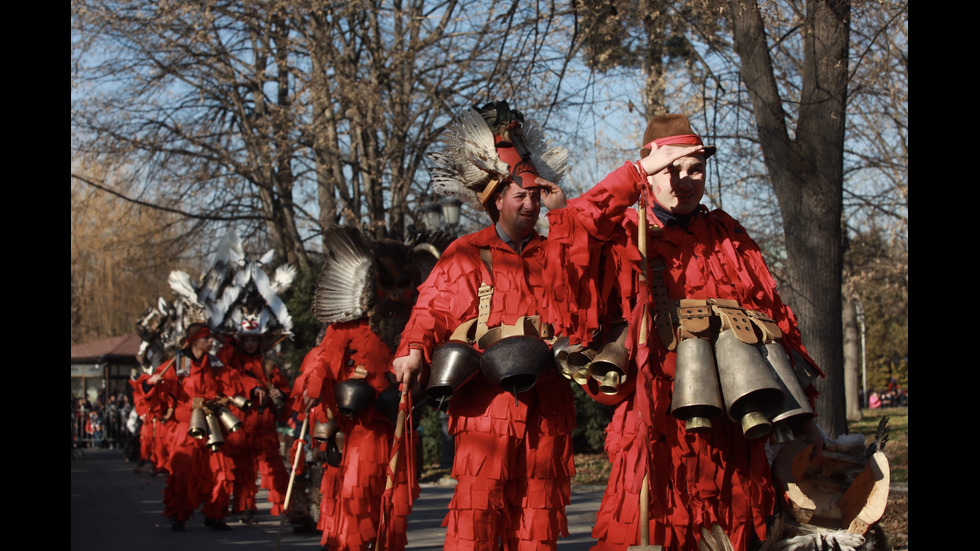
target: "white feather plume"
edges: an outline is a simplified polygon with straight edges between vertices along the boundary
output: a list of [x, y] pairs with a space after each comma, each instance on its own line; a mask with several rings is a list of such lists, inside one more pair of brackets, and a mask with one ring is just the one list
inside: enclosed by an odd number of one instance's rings
[[[268, 309], [271, 313], [282, 325], [287, 332], [291, 331], [292, 325], [292, 319], [284, 303], [273, 289], [268, 275], [256, 264], [252, 264], [252, 280], [256, 287], [256, 289], [265, 301]], [[265, 323], [260, 323], [260, 327], [265, 328]], [[261, 313], [265, 314], [265, 308]]]
[[236, 271], [230, 283], [224, 286], [220, 296], [217, 300], [211, 301], [206, 305], [209, 320], [212, 328], [216, 329], [223, 325], [228, 315], [244, 292], [251, 278], [251, 275], [248, 264], [244, 269]]
[[179, 295], [192, 304], [199, 306], [197, 289], [190, 277], [186, 272], [179, 270], [174, 270], [169, 274], [168, 281], [171, 288]]
[[525, 142], [531, 154], [531, 161], [541, 177], [558, 185], [568, 171], [568, 151], [562, 147], [552, 147], [550, 141], [546, 137], [541, 126], [528, 119], [522, 126]]
[[372, 272], [373, 261], [368, 248], [363, 241], [360, 232], [354, 229], [338, 227], [328, 231], [324, 238], [326, 251], [324, 265], [318, 278], [317, 287], [314, 297], [313, 312], [316, 318], [324, 323], [355, 320], [365, 316], [370, 306], [366, 297], [370, 296], [369, 288], [374, 284]]
[[491, 179], [503, 180], [509, 176], [509, 167], [499, 157], [496, 151], [494, 136], [481, 115], [475, 110], [469, 109], [456, 118], [445, 131], [442, 137], [444, 148], [442, 152], [430, 154], [429, 158], [433, 164], [431, 170], [433, 190], [442, 195], [455, 196], [477, 207], [480, 205], [478, 194]]
[[280, 294], [287, 290], [293, 283], [299, 271], [294, 267], [287, 264], [279, 266], [274, 274], [271, 285], [273, 292]]
[[219, 244], [215, 256], [214, 265], [225, 263], [232, 264], [243, 265], [246, 259], [240, 237], [234, 229], [228, 231]]
[[275, 257], [275, 253], [274, 249], [269, 249], [258, 261], [258, 263], [264, 266], [269, 265]]

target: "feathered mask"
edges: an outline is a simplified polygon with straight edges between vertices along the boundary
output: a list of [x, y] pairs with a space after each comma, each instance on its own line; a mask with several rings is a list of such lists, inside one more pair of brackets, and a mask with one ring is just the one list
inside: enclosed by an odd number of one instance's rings
[[327, 231], [324, 237], [324, 264], [318, 279], [312, 308], [314, 316], [323, 323], [346, 322], [367, 317], [372, 330], [394, 350], [417, 297], [417, 285], [427, 277], [445, 242], [441, 235], [426, 236], [408, 244], [388, 239], [376, 241], [355, 228], [337, 227]]

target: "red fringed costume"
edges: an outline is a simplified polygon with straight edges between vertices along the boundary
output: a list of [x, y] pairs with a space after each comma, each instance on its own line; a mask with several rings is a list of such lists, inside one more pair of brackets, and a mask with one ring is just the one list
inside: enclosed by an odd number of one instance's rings
[[[390, 349], [369, 327], [368, 319], [335, 323], [328, 327], [320, 345], [311, 350], [304, 360], [302, 371], [306, 373], [304, 390], [309, 397], [321, 399], [313, 418], [327, 419], [327, 413], [338, 420], [339, 430], [345, 436], [342, 461], [339, 468], [326, 466], [321, 485], [322, 498], [318, 527], [324, 531], [320, 542], [332, 551], [366, 549], [376, 541], [382, 502], [394, 434], [394, 424], [372, 406], [360, 412], [352, 419], [340, 414], [335, 397], [334, 384], [349, 379], [359, 367], [367, 372], [366, 382], [378, 393], [391, 386], [387, 376], [392, 357]], [[392, 500], [394, 507], [388, 524], [392, 533], [393, 544], [387, 549], [404, 549], [407, 544], [407, 518], [411, 510], [411, 502], [418, 494], [417, 484], [409, 484], [406, 465], [410, 465], [403, 450]]]
[[233, 459], [236, 472], [233, 512], [237, 514], [247, 510], [256, 511], [257, 477], [261, 473], [261, 487], [268, 491], [268, 500], [271, 504], [271, 515], [277, 515], [281, 513], [288, 483], [288, 477], [279, 448], [279, 439], [277, 429], [277, 413], [267, 396], [263, 404], [257, 402], [256, 389], [260, 389], [268, 395], [268, 390], [277, 388], [285, 399], [289, 393], [289, 383], [276, 364], [267, 376], [263, 364], [263, 355], [259, 352], [248, 354], [229, 343], [220, 350], [219, 355], [226, 365], [236, 371], [241, 377], [245, 395], [253, 401], [253, 408], [242, 414], [243, 427], [240, 438], [228, 443], [223, 451]]
[[[177, 363], [189, 358], [189, 374], [178, 373], [177, 365], [172, 366], [157, 385], [147, 390], [146, 398], [173, 407], [173, 414], [166, 424], [169, 434], [169, 455], [166, 467], [170, 474], [164, 493], [164, 517], [185, 522], [200, 503], [204, 502], [203, 513], [207, 519], [221, 520], [226, 517], [234, 480], [234, 467], [231, 459], [220, 450], [213, 452], [208, 449], [206, 439], [196, 439], [188, 435], [193, 398], [215, 399], [244, 393], [237, 372], [224, 366], [214, 356], [206, 354], [198, 361], [187, 351], [183, 351], [177, 358]], [[237, 416], [242, 414], [236, 409], [230, 408]]]
[[[648, 317], [650, 333], [646, 347], [636, 346], [640, 317], [654, 313], [650, 287], [637, 285], [641, 259], [636, 245], [637, 212], [629, 207], [637, 202], [646, 180], [633, 164], [626, 164], [580, 198], [569, 201], [568, 208], [549, 212], [548, 266], [555, 281], [549, 281], [548, 311], [557, 330], [573, 336], [573, 341], [587, 341], [606, 312], [626, 312], [631, 325], [628, 345], [632, 359], [627, 384], [613, 397], [590, 392], [600, 403], [619, 403], [607, 431], [606, 450], [613, 468], [592, 535], [599, 540], [594, 549], [611, 551], [639, 543], [639, 494], [645, 472], [650, 472], [650, 541], [671, 550], [696, 549], [701, 527], [719, 523], [739, 550], [745, 550], [754, 536], [764, 540], [775, 497], [763, 439], [747, 440], [727, 417], [716, 420], [710, 434], [686, 434], [684, 424], [669, 415], [676, 353], [666, 349]], [[662, 276], [654, 271], [649, 277], [662, 277], [670, 299], [732, 298], [745, 307], [771, 315], [784, 333], [783, 343], [803, 353], [795, 317], [780, 299], [759, 248], [738, 222], [720, 210], [708, 212], [702, 205], [686, 225], [664, 226], [648, 207], [649, 226], [648, 255], [652, 262], [659, 258], [666, 265]]]
[[[455, 437], [455, 459], [452, 473], [458, 482], [444, 525], [448, 527], [445, 549], [497, 550], [499, 539], [508, 550], [554, 549], [559, 535], [568, 535], [564, 510], [570, 499], [570, 481], [573, 470], [571, 434], [575, 424], [573, 401], [568, 382], [551, 369], [539, 377], [533, 389], [520, 394], [516, 405], [514, 396], [480, 374], [453, 394], [449, 407], [450, 431]], [[402, 337], [397, 357], [407, 355], [410, 347], [420, 348], [428, 362], [434, 346], [447, 340], [459, 323], [478, 316], [478, 289], [482, 282], [492, 283], [494, 289], [488, 321], [490, 328], [503, 323], [513, 324], [520, 316], [540, 313], [539, 299], [544, 295], [543, 282], [544, 239], [534, 233], [520, 255], [499, 239], [494, 226], [456, 240], [443, 254], [427, 280], [419, 289], [420, 295]], [[493, 277], [480, 257], [480, 249], [491, 250]]]
[[140, 461], [148, 461], [152, 464], [155, 471], [165, 471], [167, 453], [166, 446], [170, 431], [165, 428], [163, 419], [166, 414], [165, 408], [161, 412], [159, 400], [148, 400], [142, 385], [150, 375], [144, 373], [134, 381], [130, 380], [130, 385], [133, 389], [133, 405], [142, 422], [140, 430]]

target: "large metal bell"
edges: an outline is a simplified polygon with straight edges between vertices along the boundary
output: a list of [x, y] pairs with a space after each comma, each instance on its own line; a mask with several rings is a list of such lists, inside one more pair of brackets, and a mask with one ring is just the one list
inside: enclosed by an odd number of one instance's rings
[[815, 413], [810, 404], [809, 400], [783, 347], [779, 342], [772, 342], [759, 347], [764, 360], [771, 366], [781, 385], [786, 397], [786, 401], [779, 412], [773, 417], [772, 422], [779, 428], [781, 424], [789, 426], [776, 431], [776, 442], [784, 442], [793, 439], [793, 433], [802, 429], [804, 425], [814, 417]]
[[561, 337], [555, 341], [551, 348], [557, 365], [562, 375], [567, 379], [571, 380], [572, 376], [567, 359], [569, 354], [576, 351], [581, 350], [581, 344], [570, 345], [568, 337]]
[[232, 404], [236, 406], [240, 411], [248, 411], [252, 406], [251, 401], [244, 397], [240, 395], [235, 395], [237, 396], [229, 397]]
[[232, 433], [236, 432], [241, 428], [242, 424], [241, 420], [236, 417], [227, 407], [220, 407], [217, 414], [223, 428], [228, 432]]
[[207, 426], [204, 410], [198, 407], [194, 407], [191, 412], [191, 416], [189, 426], [188, 435], [198, 440], [203, 439], [207, 432]]
[[206, 445], [213, 451], [217, 451], [225, 442], [220, 421], [214, 414], [206, 414], [206, 422], [209, 433]]
[[553, 360], [549, 346], [538, 337], [519, 335], [505, 338], [489, 346], [481, 355], [480, 366], [483, 373], [486, 377], [511, 393], [515, 394], [532, 389], [538, 377]]
[[450, 340], [433, 349], [429, 380], [425, 393], [437, 399], [450, 397], [453, 393], [477, 374], [480, 368], [480, 353], [466, 342]]
[[349, 418], [353, 418], [358, 413], [371, 406], [375, 398], [376, 391], [364, 379], [349, 379], [335, 383], [335, 396], [340, 412]]
[[711, 420], [723, 414], [723, 399], [714, 357], [714, 352], [710, 341], [697, 338], [680, 339], [677, 346], [676, 360], [671, 409], [672, 416], [684, 421], [687, 432], [702, 432], [712, 429]]
[[596, 350], [589, 348], [580, 348], [579, 350], [571, 352], [567, 355], [566, 361], [568, 365], [568, 369], [572, 380], [581, 385], [587, 384], [590, 378], [589, 371], [589, 366], [597, 354]]
[[745, 438], [754, 439], [766, 436], [772, 428], [769, 418], [778, 412], [785, 400], [782, 390], [773, 372], [760, 353], [758, 347], [742, 342], [731, 329], [720, 332], [715, 347], [715, 352], [719, 378], [726, 409], [730, 418], [740, 424]]

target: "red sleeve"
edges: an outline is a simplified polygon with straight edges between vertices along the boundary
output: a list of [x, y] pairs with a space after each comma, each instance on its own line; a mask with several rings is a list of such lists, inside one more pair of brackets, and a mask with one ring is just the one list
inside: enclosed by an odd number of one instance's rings
[[481, 265], [478, 250], [471, 247], [461, 238], [453, 243], [442, 255], [426, 281], [419, 288], [419, 296], [404, 330], [394, 358], [405, 356], [413, 346], [421, 349], [427, 362], [431, 360], [431, 352], [435, 345], [447, 340], [456, 326], [467, 319], [468, 314], [475, 316]]
[[546, 280], [543, 314], [545, 321], [553, 324], [558, 334], [567, 335], [572, 343], [589, 343], [593, 333], [598, 329], [606, 312], [617, 307], [622, 311], [629, 311], [629, 304], [622, 304], [624, 297], [632, 296], [633, 271], [640, 257], [634, 247], [627, 246], [627, 236], [623, 226], [629, 207], [637, 202], [643, 179], [632, 163], [627, 163], [580, 197], [568, 201], [568, 206], [548, 213], [550, 228], [545, 252], [546, 266], [544, 272]]

